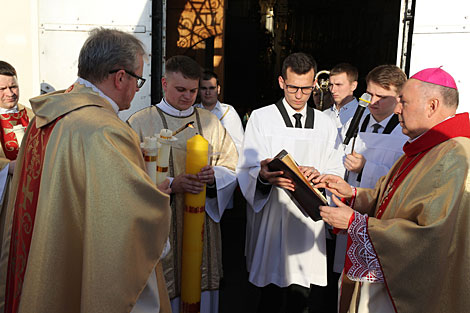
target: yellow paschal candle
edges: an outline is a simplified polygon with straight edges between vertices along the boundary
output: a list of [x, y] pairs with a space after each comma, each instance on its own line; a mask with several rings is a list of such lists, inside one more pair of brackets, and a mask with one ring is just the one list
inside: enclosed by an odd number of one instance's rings
[[[201, 286], [201, 270], [203, 247], [203, 239], [205, 214], [206, 186], [204, 186], [202, 191], [198, 194], [185, 193], [185, 206], [183, 226], [182, 263], [181, 307], [180, 312], [200, 312]], [[208, 164], [208, 141], [198, 134], [187, 140], [186, 173], [196, 175], [202, 168]]]

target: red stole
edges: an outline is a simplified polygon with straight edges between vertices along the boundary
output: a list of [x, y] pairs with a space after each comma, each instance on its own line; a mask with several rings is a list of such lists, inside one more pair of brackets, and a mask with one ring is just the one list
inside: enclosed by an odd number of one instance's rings
[[27, 127], [29, 123], [29, 119], [26, 112], [26, 109], [23, 109], [16, 113], [10, 113], [0, 114], [0, 139], [3, 150], [6, 157], [10, 160], [16, 160], [19, 149], [19, 147], [15, 133], [13, 131], [13, 126], [17, 125], [21, 125]]
[[59, 119], [42, 128], [38, 129], [35, 124], [31, 125], [29, 133], [26, 139], [26, 148], [22, 165], [14, 209], [8, 265], [5, 301], [5, 313], [16, 313], [19, 307], [20, 299], [33, 232], [37, 204], [40, 188], [40, 184], [45, 152], [50, 135], [55, 125]]
[[[470, 125], [468, 112], [467, 113], [457, 114], [453, 117], [446, 120], [435, 126], [423, 134], [418, 138], [412, 142], [406, 142], [403, 148], [405, 155], [400, 166], [388, 182], [386, 188], [375, 216], [378, 220], [382, 217], [387, 207], [397, 188], [404, 179], [424, 155], [437, 145], [455, 137], [465, 137], [470, 138]], [[353, 265], [346, 252], [344, 269], [346, 274]], [[350, 235], [348, 235], [346, 251], [350, 249], [352, 242]], [[354, 220], [354, 215], [351, 216], [348, 228]]]
[[469, 113], [461, 113], [438, 124], [422, 135], [414, 141], [405, 143], [403, 148], [405, 156], [401, 165], [388, 182], [386, 191], [376, 214], [376, 218], [380, 219], [385, 211], [397, 188], [407, 175], [414, 167], [424, 155], [437, 145], [453, 138], [460, 137], [465, 137], [470, 138], [470, 130]]

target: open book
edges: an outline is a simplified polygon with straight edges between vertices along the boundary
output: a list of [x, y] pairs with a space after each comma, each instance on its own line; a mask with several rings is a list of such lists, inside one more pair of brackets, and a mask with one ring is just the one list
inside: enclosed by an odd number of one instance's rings
[[324, 205], [328, 205], [328, 201], [321, 192], [310, 183], [301, 172], [292, 156], [287, 151], [283, 150], [275, 156], [268, 166], [271, 171], [282, 171], [284, 172], [283, 176], [292, 180], [295, 186], [295, 192], [285, 190], [291, 195], [294, 202], [300, 209], [315, 221], [321, 220], [319, 206]]

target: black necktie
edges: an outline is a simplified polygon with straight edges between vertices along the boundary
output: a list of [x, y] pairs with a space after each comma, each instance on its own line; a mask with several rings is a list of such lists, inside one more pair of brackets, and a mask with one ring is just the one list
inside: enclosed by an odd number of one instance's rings
[[294, 117], [296, 121], [295, 124], [295, 128], [302, 128], [301, 120], [302, 114], [298, 113], [294, 114], [293, 117]]
[[374, 133], [378, 133], [379, 128], [380, 130], [381, 125], [377, 123], [376, 123], [372, 125], [373, 129], [372, 133], [373, 132]]

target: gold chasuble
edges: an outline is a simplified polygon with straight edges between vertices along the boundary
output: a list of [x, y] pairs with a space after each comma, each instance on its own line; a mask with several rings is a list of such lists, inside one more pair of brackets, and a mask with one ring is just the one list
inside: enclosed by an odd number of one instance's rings
[[[386, 289], [396, 312], [405, 313], [421, 312], [432, 313], [445, 313], [468, 312], [470, 308], [470, 139], [470, 126], [468, 113], [455, 115], [432, 128], [411, 143], [406, 143], [404, 147], [405, 154], [398, 160], [388, 174], [380, 179], [374, 189], [359, 189], [354, 207], [360, 212], [369, 214], [367, 229], [371, 242], [379, 260], [385, 283], [381, 284]], [[355, 312], [354, 308], [359, 296], [356, 291], [351, 302], [351, 312]]]
[[128, 125], [120, 120], [109, 102], [88, 88], [76, 83], [66, 92], [57, 92], [30, 99], [35, 115], [24, 137], [26, 144], [21, 148], [13, 181], [15, 198], [10, 201], [7, 215], [11, 228], [10, 254], [8, 258], [8, 277], [6, 297], [6, 312], [37, 313], [130, 312], [156, 266], [168, 236], [170, 219], [169, 197], [157, 190], [146, 173], [138, 138]]
[[[194, 129], [188, 128], [176, 135], [178, 139], [172, 146], [170, 156], [170, 162], [169, 177], [175, 177], [186, 172], [186, 142], [197, 133], [204, 137], [209, 143], [209, 154], [213, 153], [208, 163], [213, 166], [221, 166], [234, 171], [236, 166], [238, 156], [235, 145], [226, 131], [215, 115], [204, 109], [195, 108], [191, 115], [184, 117], [177, 117], [167, 114], [157, 107], [153, 106], [137, 112], [127, 121], [137, 133], [143, 142], [143, 137], [157, 135], [162, 128], [176, 130], [187, 123], [194, 121]], [[172, 222], [170, 236], [171, 251], [163, 260], [163, 268], [170, 298], [180, 297], [181, 291], [181, 266], [184, 202], [184, 194], [173, 194], [172, 199]], [[221, 238], [220, 227], [207, 213], [205, 219], [201, 287], [203, 291], [219, 289], [219, 282], [222, 276]], [[216, 180], [217, 186], [224, 183]]]

